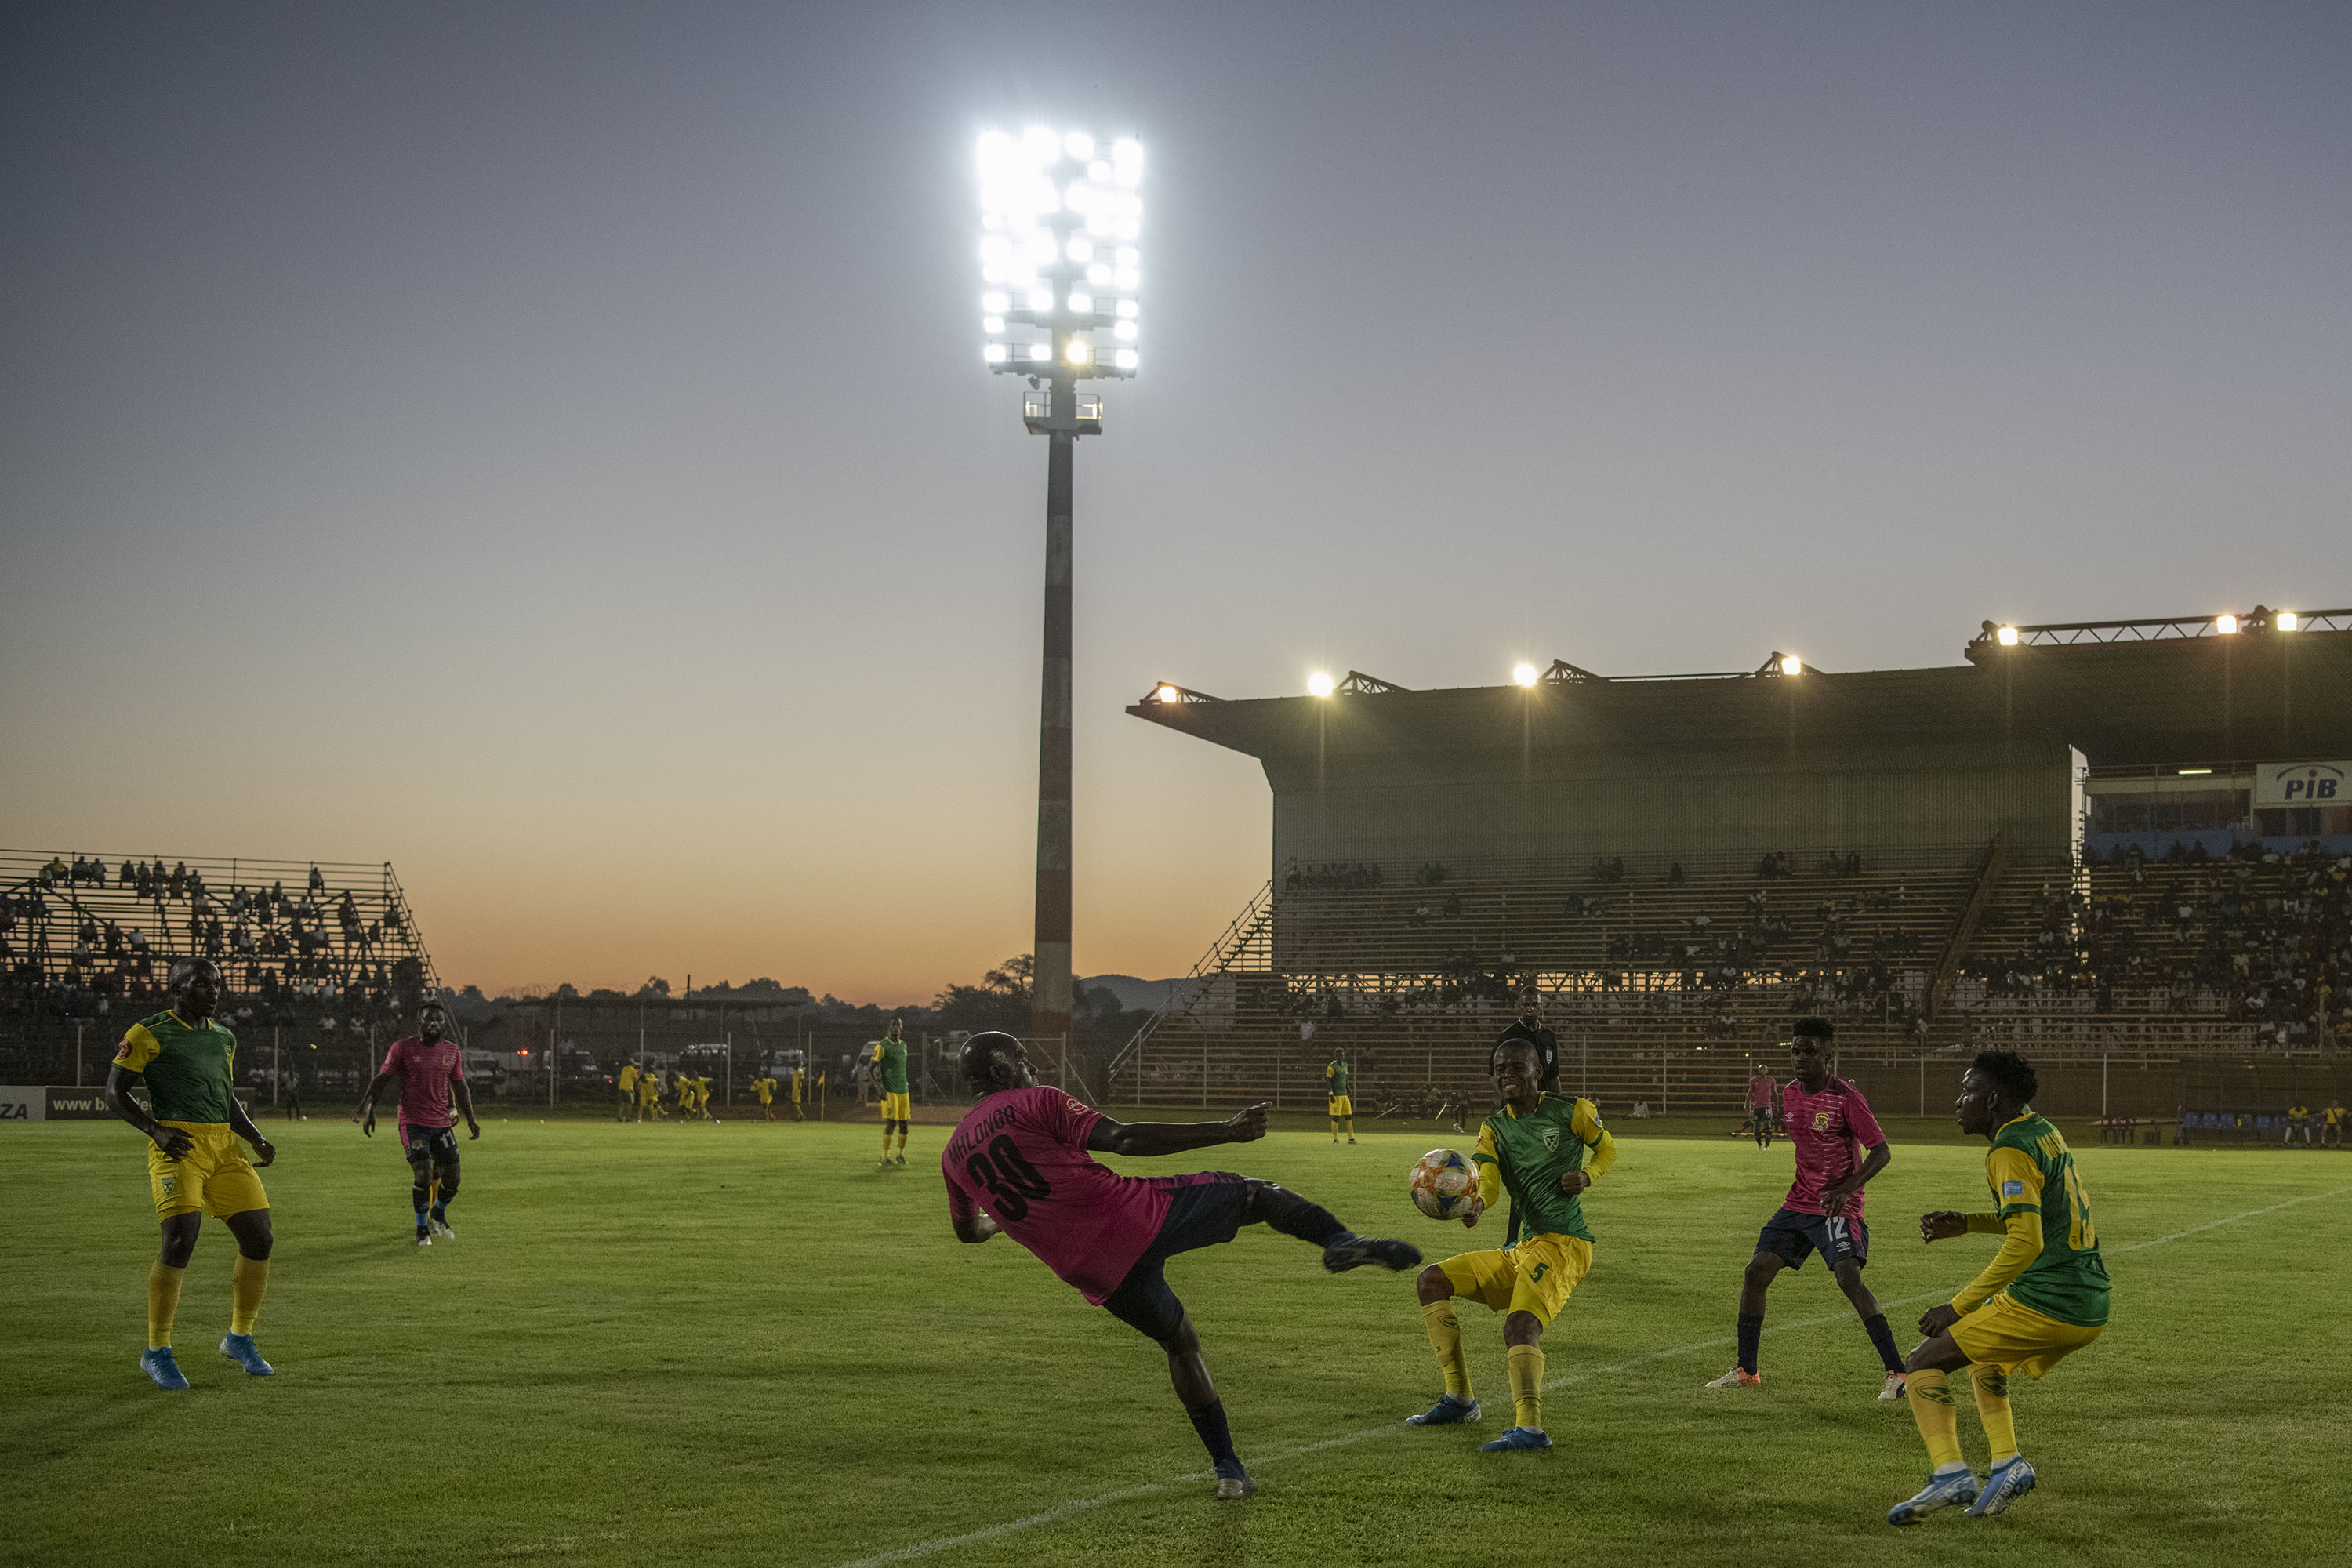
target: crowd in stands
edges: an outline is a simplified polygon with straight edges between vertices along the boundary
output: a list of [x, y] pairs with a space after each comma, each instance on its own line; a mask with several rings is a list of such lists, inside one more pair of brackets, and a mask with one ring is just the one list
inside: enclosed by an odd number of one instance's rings
[[1328, 890], [1373, 889], [1383, 885], [1383, 873], [1377, 863], [1350, 862], [1293, 866], [1287, 872], [1285, 881], [1285, 890]]

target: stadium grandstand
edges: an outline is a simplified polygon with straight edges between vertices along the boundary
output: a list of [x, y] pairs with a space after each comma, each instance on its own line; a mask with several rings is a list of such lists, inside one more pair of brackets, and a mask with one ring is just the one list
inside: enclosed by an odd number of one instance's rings
[[1951, 668], [1827, 672], [1776, 651], [1749, 672], [1612, 678], [1561, 661], [1505, 687], [1419, 691], [1352, 670], [1325, 696], [1226, 700], [1163, 682], [1128, 712], [1260, 760], [1272, 789], [1273, 874], [1192, 971], [1192, 981], [1101, 1071], [1115, 1100], [1205, 1104], [1259, 1095], [1308, 1108], [1334, 1056], [1355, 1063], [1358, 1107], [1415, 1112], [1483, 1100], [1487, 1046], [1532, 995], [1561, 1045], [1562, 1081], [1620, 1115], [1736, 1111], [1751, 1058], [1780, 1069], [1786, 1021], [1813, 1012], [1838, 1021], [1843, 1070], [1889, 1110], [1945, 1109], [1956, 1056], [1998, 1043], [2033, 1053], [2053, 1110], [2125, 1121], [2211, 1115], [2252, 1135], [2292, 1100], [2334, 1090], [2351, 966], [2352, 609], [2296, 614], [2259, 608], [2242, 616], [1981, 628]]
[[[125, 1024], [169, 1004], [164, 986], [173, 960], [194, 954], [216, 961], [229, 990], [220, 1011], [247, 1047], [239, 1075], [249, 1085], [274, 1068], [251, 1048], [258, 1044], [300, 1037], [307, 1072], [362, 1079], [375, 1038], [440, 987], [413, 911], [390, 865], [0, 850], [0, 1080], [62, 1085], [102, 1069], [103, 1058], [86, 1055], [92, 1040], [103, 1053]], [[322, 1042], [323, 1056], [310, 1060], [310, 1047]]]

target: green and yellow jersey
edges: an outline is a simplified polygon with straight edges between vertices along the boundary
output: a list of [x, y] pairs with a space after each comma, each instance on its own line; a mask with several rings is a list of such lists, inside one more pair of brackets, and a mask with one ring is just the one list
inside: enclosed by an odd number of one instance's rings
[[775, 1080], [772, 1077], [762, 1076], [754, 1080], [753, 1087], [760, 1104], [766, 1105], [772, 1103], [776, 1087]]
[[1335, 1059], [1327, 1066], [1328, 1095], [1332, 1098], [1347, 1097], [1350, 1095], [1350, 1068], [1344, 1060]]
[[625, 1096], [635, 1094], [638, 1072], [634, 1064], [625, 1064], [616, 1076], [617, 1086], [620, 1093]]
[[905, 1094], [908, 1092], [908, 1044], [902, 1039], [883, 1039], [872, 1043], [878, 1086], [882, 1092], [889, 1094]]
[[2322, 1114], [2325, 1124], [2331, 1127], [2339, 1125], [2346, 1120], [2347, 1109], [2340, 1101], [2332, 1101], [2323, 1110]]
[[191, 1026], [168, 1008], [130, 1026], [119, 1047], [114, 1062], [144, 1077], [154, 1117], [160, 1121], [226, 1125], [231, 1120], [236, 1039], [230, 1029], [211, 1018]]
[[2006, 1235], [2004, 1246], [1986, 1269], [1951, 1302], [1965, 1314], [2004, 1289], [2018, 1303], [2047, 1317], [2078, 1327], [2100, 1327], [2108, 1321], [2110, 1283], [2099, 1249], [2091, 1208], [2070, 1150], [2053, 1124], [2029, 1110], [1999, 1129], [1986, 1157], [1987, 1180], [1997, 1211], [1967, 1215], [1970, 1232]]
[[1473, 1161], [1479, 1169], [1482, 1198], [1491, 1206], [1503, 1189], [1510, 1193], [1514, 1235], [1525, 1238], [1549, 1234], [1570, 1236], [1591, 1243], [1578, 1196], [1561, 1192], [1559, 1182], [1565, 1173], [1581, 1168], [1595, 1179], [1615, 1163], [1616, 1148], [1591, 1100], [1545, 1093], [1524, 1117], [1505, 1105], [1483, 1122]]
[[2307, 1107], [2299, 1102], [2288, 1108], [2287, 1115], [2290, 1121], [2297, 1124], [2307, 1123], [2311, 1114]]

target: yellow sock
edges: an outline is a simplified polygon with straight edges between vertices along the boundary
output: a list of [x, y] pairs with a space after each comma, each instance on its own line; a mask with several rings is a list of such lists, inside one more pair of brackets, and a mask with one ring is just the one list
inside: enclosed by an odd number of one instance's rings
[[1907, 1378], [1907, 1394], [1911, 1411], [1927, 1449], [1932, 1468], [1939, 1469], [1963, 1462], [1958, 1434], [1957, 1410], [1946, 1373], [1932, 1369], [1911, 1372]]
[[1346, 1120], [1346, 1130], [1348, 1138], [1352, 1142], [1353, 1138], [1352, 1116]]
[[1996, 1468], [2018, 1455], [2013, 1415], [2008, 1394], [2009, 1377], [1994, 1365], [1972, 1364], [1969, 1369], [1977, 1409], [1991, 1451], [1991, 1467]]
[[897, 1132], [897, 1152], [902, 1156], [908, 1141], [908, 1130], [903, 1123]]
[[1338, 1118], [1332, 1118], [1330, 1122], [1332, 1142], [1338, 1142], [1339, 1137], [1340, 1123]]
[[1540, 1430], [1545, 1355], [1538, 1345], [1522, 1344], [1508, 1347], [1509, 1381], [1514, 1401], [1514, 1425]]
[[1465, 1401], [1473, 1396], [1466, 1362], [1463, 1352], [1459, 1325], [1454, 1303], [1451, 1299], [1423, 1305], [1421, 1311], [1424, 1327], [1444, 1377], [1446, 1394]]
[[158, 1262], [152, 1264], [147, 1287], [148, 1312], [148, 1348], [152, 1349], [170, 1347], [184, 1268]]
[[233, 1276], [233, 1300], [230, 1332], [249, 1335], [267, 1288], [269, 1263], [268, 1259], [254, 1259], [239, 1254], [236, 1259]]

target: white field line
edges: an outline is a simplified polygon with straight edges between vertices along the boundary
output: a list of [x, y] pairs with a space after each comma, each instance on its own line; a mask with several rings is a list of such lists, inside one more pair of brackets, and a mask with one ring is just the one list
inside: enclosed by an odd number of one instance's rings
[[[939, 1537], [843, 1563], [839, 1568], [869, 1568], [911, 1561], [1060, 1521], [1084, 1512], [1213, 1479], [1213, 1471], [1204, 1469], [1065, 1502], [1033, 1514], [951, 1536]], [[1620, 1374], [1648, 1364], [1737, 1343], [1736, 1335], [1717, 1337], [1548, 1379], [1543, 1386], [1549, 1391]], [[2166, 1244], [2280, 1210], [2352, 1193], [2350, 1185], [2247, 1211], [2162, 1237], [2101, 1251], [2123, 1254]], [[1402, 1433], [1407, 1427], [1400, 1421], [1249, 1458], [1253, 1471], [1266, 1465]], [[1769, 1335], [1851, 1321], [1851, 1310], [1777, 1324], [1763, 1331]], [[1880, 1303], [1883, 1310], [1950, 1299], [1949, 1289]]]

